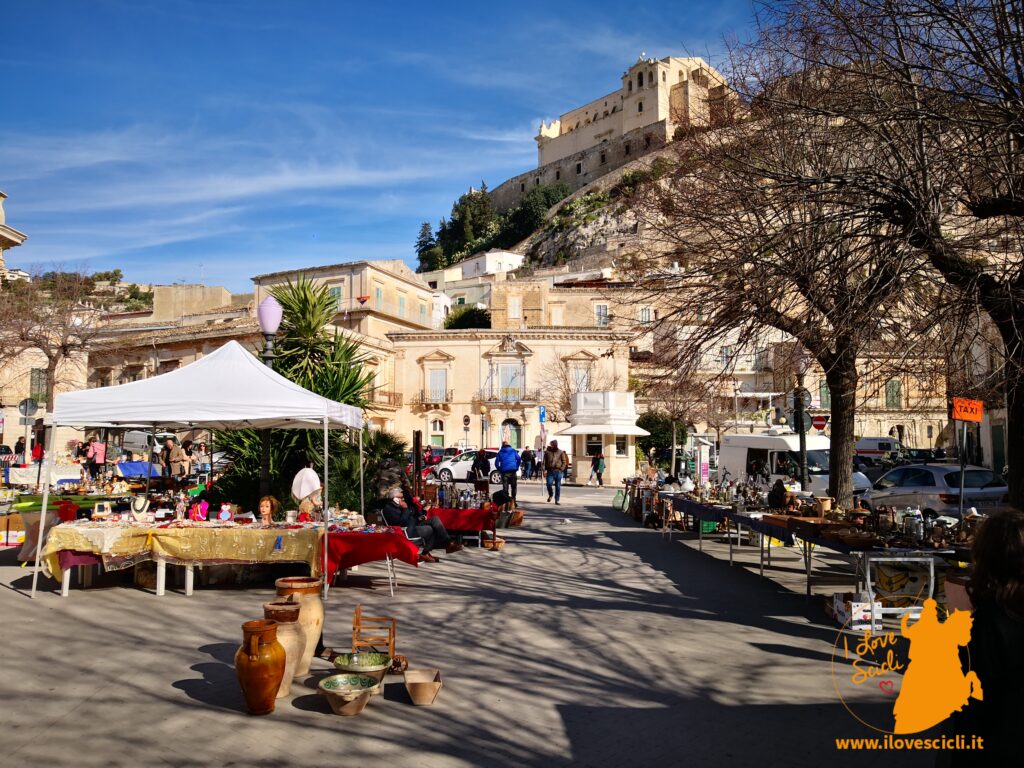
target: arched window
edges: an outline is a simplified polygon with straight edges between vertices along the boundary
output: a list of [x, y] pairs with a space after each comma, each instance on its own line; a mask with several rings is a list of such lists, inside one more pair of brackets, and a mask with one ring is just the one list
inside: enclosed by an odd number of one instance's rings
[[638, 88], [642, 88], [644, 83], [644, 77], [642, 72], [639, 72], [637, 76], [637, 86]]
[[441, 419], [433, 419], [430, 423], [431, 432], [436, 433], [444, 433], [444, 421]]
[[643, 112], [643, 103], [642, 101], [638, 101], [638, 106], [637, 110], [639, 114]]

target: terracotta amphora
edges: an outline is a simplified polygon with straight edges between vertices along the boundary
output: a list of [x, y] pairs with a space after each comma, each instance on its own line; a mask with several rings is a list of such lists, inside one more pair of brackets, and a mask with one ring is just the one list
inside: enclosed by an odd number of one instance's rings
[[289, 694], [296, 668], [305, 648], [305, 634], [298, 622], [300, 606], [298, 602], [291, 602], [282, 600], [263, 604], [265, 618], [277, 621], [277, 640], [286, 650], [286, 659], [284, 676], [277, 694], [277, 699]]
[[243, 643], [236, 653], [235, 658], [236, 671], [249, 713], [253, 715], [269, 714], [274, 711], [276, 698], [285, 672], [286, 650], [276, 639], [277, 625], [276, 621], [264, 619], [242, 623]]
[[298, 622], [305, 636], [305, 647], [295, 670], [295, 676], [308, 674], [312, 658], [321, 635], [324, 615], [324, 610], [321, 595], [322, 580], [314, 577], [286, 577], [275, 580], [278, 597], [286, 597], [299, 603], [300, 609]]

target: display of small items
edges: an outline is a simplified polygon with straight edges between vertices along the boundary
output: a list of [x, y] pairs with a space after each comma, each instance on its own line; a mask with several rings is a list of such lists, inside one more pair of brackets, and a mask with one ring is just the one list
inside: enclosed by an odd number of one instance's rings
[[472, 491], [464, 488], [460, 489], [452, 482], [439, 484], [437, 491], [437, 507], [444, 508], [471, 509], [480, 507], [489, 500], [487, 494], [479, 491]]

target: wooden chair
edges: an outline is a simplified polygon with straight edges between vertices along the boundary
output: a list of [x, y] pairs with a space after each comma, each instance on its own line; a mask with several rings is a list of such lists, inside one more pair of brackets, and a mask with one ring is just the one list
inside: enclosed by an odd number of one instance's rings
[[361, 604], [357, 604], [354, 613], [352, 636], [352, 653], [358, 653], [361, 648], [376, 652], [378, 647], [386, 645], [388, 654], [391, 658], [395, 657], [396, 618], [390, 617], [371, 617], [363, 616]]

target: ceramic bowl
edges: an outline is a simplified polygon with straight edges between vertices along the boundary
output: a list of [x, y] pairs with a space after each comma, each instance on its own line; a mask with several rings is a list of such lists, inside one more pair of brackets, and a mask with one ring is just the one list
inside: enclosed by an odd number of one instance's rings
[[414, 704], [422, 706], [431, 705], [435, 700], [442, 686], [441, 675], [439, 669], [407, 669], [404, 673], [405, 686]]
[[363, 652], [361, 653], [344, 653], [336, 655], [333, 661], [336, 668], [342, 672], [357, 674], [374, 679], [380, 682], [384, 677], [393, 662], [387, 653]]
[[319, 682], [318, 687], [320, 693], [326, 696], [331, 707], [335, 714], [343, 716], [351, 716], [359, 714], [365, 707], [372, 695], [379, 686], [380, 682], [364, 675], [342, 674], [337, 674], [325, 678]]

